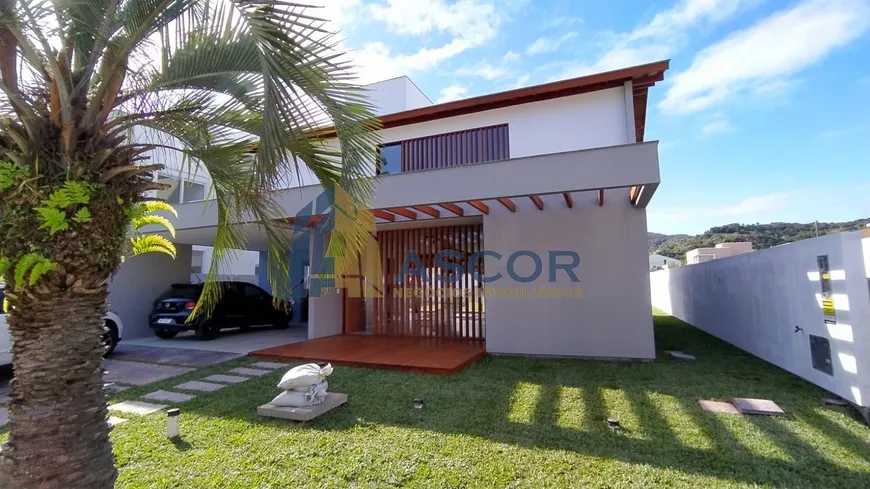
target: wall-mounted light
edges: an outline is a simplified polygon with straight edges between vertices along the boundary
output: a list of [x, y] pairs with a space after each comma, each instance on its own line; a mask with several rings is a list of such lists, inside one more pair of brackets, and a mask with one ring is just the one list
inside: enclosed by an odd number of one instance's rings
[[424, 406], [424, 400], [422, 397], [418, 397], [413, 400], [413, 407], [416, 409], [422, 409]]

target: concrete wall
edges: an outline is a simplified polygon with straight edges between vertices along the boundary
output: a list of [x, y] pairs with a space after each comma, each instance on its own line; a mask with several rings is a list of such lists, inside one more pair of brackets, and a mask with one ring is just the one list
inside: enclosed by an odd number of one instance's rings
[[[773, 248], [674, 269], [658, 271], [651, 274], [652, 305], [658, 308], [859, 405], [870, 406], [870, 291], [868, 287], [870, 244], [855, 231], [809, 239]], [[817, 261], [818, 255], [827, 255], [830, 263], [832, 291], [836, 316], [834, 324], [826, 323], [821, 301], [821, 286]], [[830, 340], [833, 376], [813, 368], [809, 340], [811, 334]]]
[[343, 330], [343, 298], [340, 292], [336, 290], [329, 290], [323, 292], [320, 297], [313, 297], [309, 299], [309, 314], [308, 331], [309, 339], [314, 339], [327, 336], [341, 334]]
[[370, 103], [374, 106], [376, 115], [384, 115], [422, 107], [433, 104], [407, 76], [401, 76], [378, 82], [365, 86]]
[[123, 338], [127, 339], [147, 337], [153, 334], [148, 325], [148, 316], [151, 311], [154, 300], [174, 283], [188, 283], [190, 270], [191, 246], [176, 243], [177, 255], [176, 260], [163, 253], [149, 253], [129, 258], [122, 264], [109, 286], [109, 298], [110, 308], [118, 314], [124, 325]]
[[[228, 280], [252, 281], [257, 284], [257, 268], [260, 261], [258, 251], [240, 250], [231, 250], [225, 262], [220, 265], [220, 272], [221, 276]], [[211, 267], [212, 263], [213, 248], [209, 246], [205, 246], [193, 245], [193, 251], [202, 251], [202, 273], [196, 274], [204, 280]]]
[[[515, 214], [495, 205], [491, 206], [491, 213], [483, 218], [485, 248], [503, 254], [501, 261], [486, 256], [486, 276], [503, 273], [503, 278], [486, 285], [495, 288], [512, 287], [536, 290], [540, 287], [583, 287], [583, 298], [486, 298], [486, 345], [489, 352], [498, 353], [590, 357], [651, 359], [655, 357], [653, 330], [649, 297], [647, 233], [645, 210], [631, 207], [625, 189], [606, 191], [604, 207], [597, 207], [595, 191], [575, 195], [575, 207], [570, 209], [556, 196], [550, 196], [542, 213], [524, 198]], [[518, 250], [532, 250], [543, 258], [544, 270], [538, 279], [529, 283], [519, 283], [507, 275], [508, 256]], [[577, 273], [581, 283], [572, 283], [564, 271], [557, 272], [557, 283], [549, 283], [547, 269], [549, 250], [572, 250], [579, 253], [580, 261]], [[534, 266], [530, 258], [524, 257], [515, 262], [515, 271], [522, 276], [529, 276]]]
[[510, 156], [514, 158], [631, 143], [627, 133], [624, 88], [617, 88], [487, 111], [382, 130], [383, 141], [387, 143], [462, 130], [507, 123], [509, 127]]

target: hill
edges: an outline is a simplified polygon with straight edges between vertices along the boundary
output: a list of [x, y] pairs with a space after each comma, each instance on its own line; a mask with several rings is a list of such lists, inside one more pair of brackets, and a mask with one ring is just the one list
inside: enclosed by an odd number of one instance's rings
[[752, 242], [755, 249], [763, 249], [816, 236], [818, 226], [818, 235], [822, 235], [864, 228], [870, 222], [869, 218], [846, 222], [824, 223], [786, 223], [780, 222], [765, 224], [741, 224], [737, 223], [714, 227], [699, 235], [692, 236], [680, 234], [676, 235], [666, 235], [658, 233], [648, 233], [649, 253], [655, 253], [683, 260], [687, 251], [701, 247], [713, 247], [717, 244], [728, 242], [747, 241]]

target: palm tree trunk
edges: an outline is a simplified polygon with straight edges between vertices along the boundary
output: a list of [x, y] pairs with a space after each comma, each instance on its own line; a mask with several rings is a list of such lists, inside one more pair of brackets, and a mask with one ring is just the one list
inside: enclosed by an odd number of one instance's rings
[[17, 294], [12, 290], [9, 295], [11, 308], [8, 320], [13, 343], [12, 350], [15, 371], [11, 387], [9, 407], [9, 438], [0, 451], [0, 487], [7, 489], [108, 489], [113, 487], [117, 474], [114, 464], [107, 420], [106, 397], [102, 387], [102, 347], [100, 339], [104, 329], [102, 317], [107, 295], [106, 285], [93, 294], [78, 294], [69, 289]]

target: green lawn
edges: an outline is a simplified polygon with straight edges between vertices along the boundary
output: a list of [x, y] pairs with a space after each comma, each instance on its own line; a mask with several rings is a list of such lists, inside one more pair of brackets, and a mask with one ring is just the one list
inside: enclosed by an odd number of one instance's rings
[[[823, 391], [669, 317], [656, 316], [657, 348], [683, 350], [699, 356], [697, 362], [683, 362], [664, 357], [649, 364], [495, 357], [485, 359], [460, 375], [444, 377], [337, 367], [330, 379], [330, 390], [349, 393], [349, 404], [306, 426], [257, 417], [254, 407], [278, 393], [274, 386], [281, 372], [201, 396], [182, 406], [183, 441], [173, 443], [163, 436], [163, 415], [131, 416], [112, 433], [120, 472], [119, 488], [170, 488], [411, 487], [709, 487], [870, 488], [870, 431], [851, 410], [823, 408]], [[697, 399], [724, 399], [734, 396], [772, 398], [789, 413], [785, 418], [744, 417], [703, 412]], [[117, 395], [116, 400], [131, 398], [158, 387], [170, 387], [180, 381], [176, 379]], [[254, 361], [246, 358], [184, 377], [195, 378]], [[611, 432], [604, 420], [609, 416], [620, 418], [625, 430]], [[411, 400], [418, 395], [426, 398], [425, 410], [411, 409]]]

